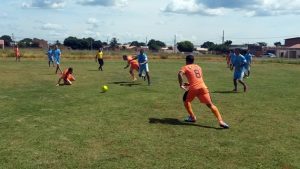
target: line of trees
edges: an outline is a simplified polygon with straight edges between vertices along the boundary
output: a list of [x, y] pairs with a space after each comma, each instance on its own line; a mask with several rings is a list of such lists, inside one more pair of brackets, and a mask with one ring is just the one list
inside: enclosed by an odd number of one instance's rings
[[[118, 38], [112, 38], [109, 43], [105, 42], [100, 41], [102, 40], [96, 40], [90, 37], [86, 38], [79, 38], [71, 36], [64, 39], [63, 44], [64, 45], [71, 48], [72, 49], [77, 49], [81, 50], [86, 49], [96, 49], [104, 47], [108, 47], [112, 49], [117, 49], [122, 44], [118, 43]], [[232, 44], [232, 40], [228, 40], [221, 44], [216, 44], [212, 42], [208, 41], [204, 42], [201, 46], [201, 48], [206, 48], [210, 51], [214, 51], [223, 53], [229, 50], [230, 45]], [[153, 39], [151, 39], [147, 44], [143, 42], [134, 41], [127, 43], [131, 46], [141, 47], [142, 46], [148, 46], [149, 50], [156, 51], [158, 51], [166, 47], [165, 43], [161, 41]], [[177, 49], [181, 52], [192, 52], [196, 49], [195, 48], [193, 43], [189, 41], [182, 41], [177, 43]], [[17, 43], [21, 47], [39, 47], [39, 43], [30, 38], [24, 38]], [[0, 39], [4, 40], [5, 44], [5, 46], [10, 46], [14, 43], [12, 38], [8, 35], [2, 35]], [[263, 42], [258, 42], [256, 43], [260, 46], [267, 46], [267, 43]], [[275, 42], [274, 45], [277, 46], [281, 46], [281, 42]], [[59, 45], [61, 44], [58, 40], [54, 43]], [[172, 47], [168, 49], [173, 49]]]

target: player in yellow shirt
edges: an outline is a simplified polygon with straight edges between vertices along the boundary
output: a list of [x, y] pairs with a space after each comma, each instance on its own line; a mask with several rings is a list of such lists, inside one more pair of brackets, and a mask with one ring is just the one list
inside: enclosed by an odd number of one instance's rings
[[96, 63], [98, 60], [99, 66], [98, 70], [104, 71], [103, 70], [103, 68], [102, 68], [104, 64], [103, 55], [103, 50], [104, 49], [100, 48], [96, 55], [95, 59]]

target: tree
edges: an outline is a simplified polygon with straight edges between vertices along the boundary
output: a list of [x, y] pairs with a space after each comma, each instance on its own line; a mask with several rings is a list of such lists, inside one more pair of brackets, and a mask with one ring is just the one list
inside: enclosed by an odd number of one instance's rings
[[4, 40], [4, 45], [7, 46], [11, 46], [11, 42], [13, 42], [11, 37], [8, 35], [4, 35], [0, 37], [0, 39]]
[[116, 38], [114, 38], [116, 37], [112, 38], [109, 45], [111, 46], [109, 47], [113, 49], [113, 50], [117, 48], [118, 46], [118, 42]]
[[94, 40], [93, 47], [95, 49], [103, 48], [103, 43], [99, 40], [95, 41]]
[[265, 42], [257, 42], [259, 46], [267, 46], [267, 43]]
[[134, 41], [130, 43], [130, 46], [135, 46], [138, 47], [145, 46], [147, 45], [143, 42]]
[[23, 39], [18, 42], [18, 46], [21, 47], [26, 47], [24, 48], [28, 47], [31, 47], [33, 43], [33, 40], [29, 38], [25, 38]]
[[204, 42], [201, 46], [201, 48], [208, 48], [208, 49], [212, 47], [214, 44], [213, 42], [208, 41]]
[[159, 51], [161, 48], [166, 46], [165, 43], [158, 40], [151, 39], [148, 43], [147, 46], [148, 46], [150, 50], [157, 51]]
[[194, 48], [193, 42], [192, 44], [190, 41], [183, 41], [178, 43], [177, 44], [177, 49], [181, 52], [193, 52]]
[[224, 45], [229, 46], [233, 43], [232, 42], [231, 40], [228, 40], [224, 42]]
[[274, 42], [274, 45], [277, 47], [282, 45], [281, 42]]

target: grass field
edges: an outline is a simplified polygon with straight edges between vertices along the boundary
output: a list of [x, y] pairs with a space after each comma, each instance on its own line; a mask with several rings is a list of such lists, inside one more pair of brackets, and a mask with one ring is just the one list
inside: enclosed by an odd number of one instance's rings
[[[125, 62], [116, 60], [106, 61], [103, 72], [97, 71], [97, 64], [91, 60], [63, 60], [61, 65], [65, 68], [72, 65], [77, 79], [73, 86], [55, 86], [58, 76], [54, 74], [54, 69], [47, 67], [46, 61], [40, 60], [24, 60], [19, 63], [15, 63], [12, 58], [0, 59], [0, 169], [33, 168], [103, 168], [107, 169], [144, 168], [174, 168], [199, 169], [203, 168], [242, 169], [291, 169], [300, 168], [300, 131], [299, 127], [300, 113], [300, 81], [299, 76], [300, 66], [295, 64], [287, 64], [269, 63], [257, 64], [252, 67], [252, 77], [245, 80], [250, 87], [248, 92], [230, 93], [233, 88], [232, 79], [232, 73], [226, 68], [225, 63], [195, 60], [203, 67], [205, 81], [211, 92], [212, 99], [221, 112], [225, 121], [232, 127], [228, 130], [220, 129], [216, 120], [207, 107], [194, 100], [193, 107], [198, 119], [197, 123], [193, 124], [183, 123], [182, 119], [187, 115], [182, 103], [183, 91], [178, 88], [177, 73], [180, 67], [184, 64], [184, 60], [152, 60], [149, 65], [153, 81], [151, 86], [147, 86], [145, 81], [140, 80], [134, 84], [130, 83], [128, 69], [124, 71]], [[104, 83], [109, 86], [109, 91], [101, 94], [101, 87]]]

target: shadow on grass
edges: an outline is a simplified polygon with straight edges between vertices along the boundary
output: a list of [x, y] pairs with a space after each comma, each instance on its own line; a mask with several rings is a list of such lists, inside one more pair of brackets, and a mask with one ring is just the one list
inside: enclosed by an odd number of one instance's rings
[[101, 72], [97, 69], [92, 69], [94, 70], [87, 70], [90, 71], [97, 71]]
[[111, 82], [108, 84], [119, 84], [121, 86], [126, 86], [131, 87], [132, 86], [141, 85], [141, 83], [130, 82], [120, 81], [118, 82]]
[[183, 122], [177, 119], [171, 118], [165, 118], [161, 119], [153, 118], [149, 118], [149, 123], [152, 124], [161, 124], [176, 125], [182, 125], [193, 126], [205, 128], [220, 130], [224, 129], [220, 127], [220, 128], [213, 127], [209, 126], [201, 125], [193, 123]]
[[214, 91], [210, 93], [216, 93], [227, 94], [231, 94], [240, 93], [237, 91]]

